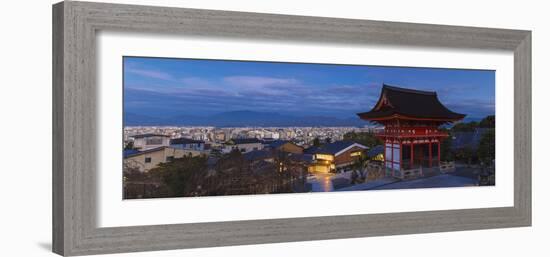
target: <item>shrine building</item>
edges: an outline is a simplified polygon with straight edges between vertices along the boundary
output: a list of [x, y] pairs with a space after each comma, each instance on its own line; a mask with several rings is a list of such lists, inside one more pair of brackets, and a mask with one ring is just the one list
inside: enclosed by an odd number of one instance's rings
[[448, 109], [439, 101], [436, 92], [425, 91], [389, 86], [384, 84], [378, 101], [370, 111], [356, 114], [362, 119], [384, 125], [384, 131], [375, 135], [385, 143], [384, 160], [384, 165], [388, 174], [400, 178], [416, 175], [423, 175], [423, 168], [438, 167], [440, 162], [441, 146], [441, 140], [449, 136], [446, 132], [439, 130], [440, 126], [462, 120], [465, 116], [464, 114], [456, 113]]

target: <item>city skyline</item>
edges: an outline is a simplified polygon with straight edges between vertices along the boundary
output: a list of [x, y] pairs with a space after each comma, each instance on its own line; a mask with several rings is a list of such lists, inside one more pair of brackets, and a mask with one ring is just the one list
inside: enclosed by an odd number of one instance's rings
[[[367, 124], [356, 117], [356, 113], [368, 110], [378, 99], [378, 95], [382, 84], [386, 84], [436, 92], [444, 104], [454, 111], [467, 114], [467, 120], [477, 120], [495, 113], [494, 71], [422, 68], [290, 63], [159, 58], [137, 57], [124, 57], [124, 94], [125, 124], [130, 125], [169, 125], [194, 125], [235, 126], [251, 125], [268, 126], [331, 126], [345, 126]], [[248, 123], [239, 122], [239, 119], [248, 120]], [[269, 123], [264, 117], [269, 115]]]

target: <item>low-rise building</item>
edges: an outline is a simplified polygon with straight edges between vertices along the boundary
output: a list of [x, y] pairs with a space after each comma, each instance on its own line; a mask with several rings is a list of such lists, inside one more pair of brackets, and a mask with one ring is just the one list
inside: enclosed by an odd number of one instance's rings
[[130, 136], [133, 140], [133, 146], [134, 148], [142, 151], [156, 148], [164, 146], [169, 146], [170, 142], [170, 136], [159, 134], [153, 134], [149, 133], [147, 134], [143, 134]]
[[242, 153], [246, 153], [252, 151], [258, 150], [262, 150], [263, 146], [262, 141], [259, 140], [255, 138], [244, 138], [242, 139], [232, 139], [226, 142], [225, 143], [222, 149], [223, 154], [224, 153], [229, 153], [234, 150], [238, 150]]
[[152, 169], [156, 167], [161, 163], [173, 161], [176, 158], [181, 158], [187, 155], [194, 156], [198, 156], [202, 154], [202, 151], [188, 150], [164, 146], [154, 148], [142, 151], [132, 150], [128, 150], [124, 152], [124, 164], [126, 168], [132, 169], [136, 169], [142, 172], [147, 172]]
[[313, 162], [308, 167], [308, 171], [312, 173], [318, 172], [321, 173], [326, 173], [333, 172], [339, 169], [344, 169], [350, 166], [368, 150], [368, 147], [352, 141], [338, 141], [317, 147], [312, 147], [305, 150], [305, 153], [313, 155]]
[[302, 154], [304, 151], [303, 147], [297, 145], [291, 141], [281, 140], [276, 140], [269, 142], [267, 145], [270, 149], [279, 151], [284, 152], [298, 154]]
[[223, 132], [218, 132], [214, 134], [214, 140], [218, 142], [223, 141], [225, 141], [226, 137], [226, 134]]
[[179, 138], [171, 139], [170, 142], [170, 147], [181, 149], [190, 150], [201, 151], [205, 150], [205, 142], [201, 140], [197, 140], [181, 137], [183, 138]]

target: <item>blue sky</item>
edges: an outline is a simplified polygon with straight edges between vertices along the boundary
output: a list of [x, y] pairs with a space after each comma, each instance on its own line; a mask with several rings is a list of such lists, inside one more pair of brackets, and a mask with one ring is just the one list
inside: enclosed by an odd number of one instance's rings
[[328, 116], [342, 118], [355, 117], [355, 113], [369, 111], [378, 99], [382, 83], [421, 90], [436, 91], [443, 104], [453, 111], [466, 114], [470, 118], [481, 118], [495, 113], [495, 71], [419, 68], [317, 64], [275, 63], [271, 62], [227, 61], [157, 58], [124, 57], [124, 102], [125, 112], [150, 116], [163, 117], [182, 115], [193, 115], [206, 116], [223, 112], [245, 110], [286, 114], [301, 116]]

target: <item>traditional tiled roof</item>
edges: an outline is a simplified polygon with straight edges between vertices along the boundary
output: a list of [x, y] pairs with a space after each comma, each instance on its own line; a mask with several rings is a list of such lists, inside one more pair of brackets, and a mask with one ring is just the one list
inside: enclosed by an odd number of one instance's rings
[[318, 147], [312, 147], [305, 150], [304, 153], [309, 154], [328, 154], [335, 155], [340, 152], [351, 146], [356, 145], [362, 148], [367, 149], [367, 147], [352, 141], [348, 141], [344, 140], [345, 141], [338, 141], [320, 146]]
[[170, 142], [171, 145], [180, 144], [197, 144], [204, 143], [204, 141], [191, 139], [181, 137], [183, 138], [179, 138], [171, 139]]
[[139, 153], [139, 150], [135, 149], [128, 149], [123, 151], [123, 157], [125, 158], [127, 157], [137, 155], [135, 154]]
[[169, 137], [171, 136], [161, 134], [147, 133], [148, 134], [144, 134], [129, 136], [133, 138], [137, 138], [154, 137]]
[[126, 158], [137, 156], [140, 155], [154, 152], [163, 150], [168, 147], [166, 146], [162, 146], [158, 147], [142, 151], [129, 150], [125, 150], [123, 154], [125, 159]]
[[304, 149], [304, 154], [315, 154], [316, 152], [319, 148], [319, 146], [311, 146], [311, 147]]
[[263, 150], [254, 150], [243, 154], [243, 157], [247, 160], [251, 161], [256, 160], [268, 159], [273, 158], [273, 153], [269, 151]]
[[257, 143], [261, 143], [263, 142], [258, 139], [254, 138], [243, 138], [239, 139], [231, 139], [230, 141], [234, 143], [235, 144], [248, 144]]
[[415, 119], [432, 119], [444, 121], [456, 121], [464, 118], [465, 114], [456, 113], [450, 110], [441, 103], [438, 98], [436, 92], [428, 91], [424, 91], [390, 86], [383, 84], [382, 91], [379, 99], [374, 107], [370, 111], [356, 114], [362, 119], [375, 121], [395, 117]]
[[383, 145], [378, 145], [372, 148], [367, 152], [367, 156], [371, 158], [384, 153], [385, 149]]
[[269, 143], [269, 147], [273, 148], [277, 148], [291, 141], [281, 140], [275, 140], [270, 142]]
[[298, 147], [302, 148], [304, 147], [299, 146], [293, 142], [288, 140], [273, 140], [275, 141], [270, 141], [268, 144], [269, 147], [273, 149], [276, 149], [288, 143], [292, 144]]

